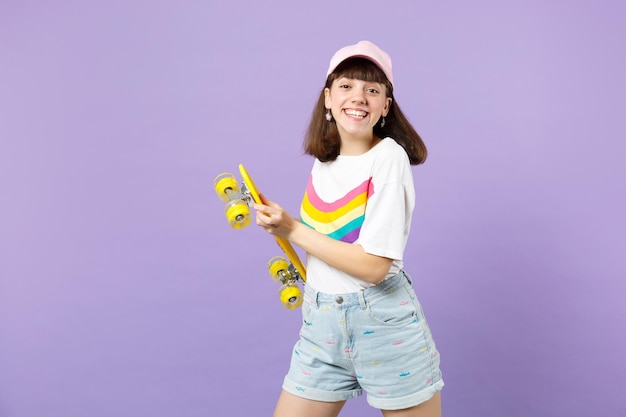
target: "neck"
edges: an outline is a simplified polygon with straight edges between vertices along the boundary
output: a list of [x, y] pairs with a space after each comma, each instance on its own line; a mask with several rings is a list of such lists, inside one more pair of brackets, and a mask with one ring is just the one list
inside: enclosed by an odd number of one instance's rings
[[362, 138], [342, 138], [341, 143], [340, 154], [346, 156], [354, 156], [363, 154], [367, 152], [371, 149], [382, 140], [376, 136], [372, 136], [369, 138], [364, 139]]

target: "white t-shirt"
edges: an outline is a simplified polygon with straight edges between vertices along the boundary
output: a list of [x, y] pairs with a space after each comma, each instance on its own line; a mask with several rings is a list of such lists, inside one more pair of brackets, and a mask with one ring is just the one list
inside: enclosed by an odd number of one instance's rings
[[[315, 160], [300, 212], [302, 222], [315, 230], [341, 241], [361, 245], [367, 253], [393, 259], [387, 278], [394, 276], [403, 268], [403, 254], [408, 238], [415, 201], [415, 193], [410, 163], [405, 150], [391, 138], [385, 138], [365, 154], [354, 156], [338, 156], [336, 160], [325, 163]], [[321, 292], [335, 294], [354, 292], [370, 287], [372, 284], [352, 276], [327, 264], [315, 256], [307, 254], [307, 284]]]

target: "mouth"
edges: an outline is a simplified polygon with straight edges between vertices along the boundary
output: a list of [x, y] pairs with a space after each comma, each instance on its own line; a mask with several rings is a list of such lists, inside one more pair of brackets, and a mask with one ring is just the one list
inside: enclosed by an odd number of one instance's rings
[[367, 117], [369, 113], [365, 111], [361, 110], [351, 109], [344, 109], [344, 113], [349, 116], [353, 118], [359, 119], [363, 119]]

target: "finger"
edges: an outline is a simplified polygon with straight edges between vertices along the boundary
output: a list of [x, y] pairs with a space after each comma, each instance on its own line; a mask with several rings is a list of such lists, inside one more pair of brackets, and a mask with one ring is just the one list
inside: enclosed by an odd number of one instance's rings
[[280, 210], [282, 209], [282, 206], [272, 200], [268, 199], [264, 194], [259, 194], [259, 196], [263, 204], [269, 207], [271, 207], [275, 209]]
[[264, 212], [267, 210], [268, 206], [265, 205], [260, 203], [254, 203], [252, 206], [252, 208], [259, 212]]
[[259, 196], [262, 204], [268, 205], [268, 202], [271, 201], [267, 199], [264, 194], [260, 193], [259, 192]]
[[262, 225], [267, 225], [269, 221], [270, 217], [262, 211], [257, 211], [256, 216], [256, 218], [257, 224]]
[[257, 224], [265, 228], [275, 228], [276, 226], [274, 223], [274, 221], [270, 215], [266, 213], [262, 212], [257, 212], [256, 216], [256, 220]]

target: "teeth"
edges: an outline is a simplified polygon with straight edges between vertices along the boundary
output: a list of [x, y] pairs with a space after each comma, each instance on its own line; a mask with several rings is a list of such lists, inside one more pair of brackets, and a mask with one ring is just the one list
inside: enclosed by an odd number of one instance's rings
[[350, 116], [363, 118], [367, 116], [367, 112], [355, 110], [346, 110], [345, 113]]

